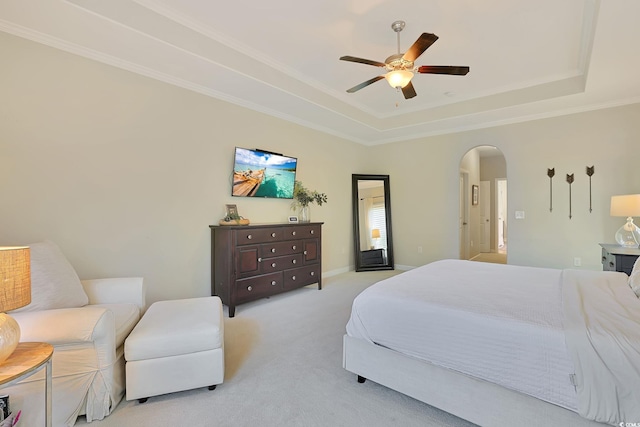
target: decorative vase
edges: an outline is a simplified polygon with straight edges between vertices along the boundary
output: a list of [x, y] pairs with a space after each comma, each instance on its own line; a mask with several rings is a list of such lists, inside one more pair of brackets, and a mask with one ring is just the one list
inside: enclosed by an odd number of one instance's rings
[[299, 222], [303, 223], [307, 223], [310, 222], [310, 209], [309, 205], [305, 205], [307, 206], [301, 206], [300, 211], [300, 215]]

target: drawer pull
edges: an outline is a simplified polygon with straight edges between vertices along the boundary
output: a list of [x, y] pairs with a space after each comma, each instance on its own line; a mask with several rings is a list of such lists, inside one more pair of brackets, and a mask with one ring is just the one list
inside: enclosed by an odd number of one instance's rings
[[294, 258], [292, 261], [293, 264], [296, 264], [296, 260]]
[[296, 245], [293, 245], [292, 248], [292, 250], [296, 250]]
[[260, 256], [258, 259], [258, 262], [262, 262], [262, 258]]
[[302, 252], [304, 253], [302, 254], [307, 255], [307, 251], [306, 250]]
[[292, 236], [294, 236], [296, 235], [296, 231], [292, 231], [291, 235], [292, 233]]
[[274, 268], [276, 267], [276, 263], [275, 262], [270, 265]]
[[276, 281], [272, 281], [271, 284], [273, 286], [277, 285], [276, 284]]
[[273, 247], [271, 250], [272, 253], [275, 253], [276, 251], [275, 247], [274, 249]]
[[310, 273], [311, 276], [314, 276], [315, 274], [314, 270], [313, 272], [312, 270]]
[[274, 238], [276, 237], [276, 233], [274, 231], [272, 234], [271, 232], [271, 237], [275, 237]]
[[247, 234], [247, 239], [251, 240], [252, 239], [252, 235], [250, 233], [248, 236]]
[[248, 286], [247, 289], [248, 291], [252, 291], [253, 290], [252, 286]]
[[310, 230], [310, 234], [314, 234], [314, 230]]
[[294, 276], [296, 275], [292, 276], [292, 280], [296, 280], [296, 276]]

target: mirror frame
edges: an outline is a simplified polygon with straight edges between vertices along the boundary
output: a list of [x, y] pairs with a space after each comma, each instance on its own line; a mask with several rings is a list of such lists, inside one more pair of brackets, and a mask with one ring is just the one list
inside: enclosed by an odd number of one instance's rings
[[[352, 199], [353, 221], [354, 243], [355, 271], [394, 270], [393, 241], [392, 237], [391, 216], [390, 185], [389, 175], [352, 174]], [[385, 264], [373, 265], [362, 265], [360, 241], [359, 204], [358, 181], [383, 181], [385, 204], [385, 219], [387, 230], [387, 246], [386, 251], [387, 259]]]

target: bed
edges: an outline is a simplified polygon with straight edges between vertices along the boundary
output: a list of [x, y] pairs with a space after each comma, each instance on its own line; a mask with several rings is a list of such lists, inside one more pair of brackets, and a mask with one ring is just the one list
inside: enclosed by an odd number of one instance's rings
[[597, 426], [640, 422], [640, 301], [623, 273], [526, 267], [455, 260], [442, 260], [403, 273], [372, 285], [355, 298], [344, 338], [343, 367], [356, 374], [361, 382], [368, 379], [482, 426], [527, 425]]

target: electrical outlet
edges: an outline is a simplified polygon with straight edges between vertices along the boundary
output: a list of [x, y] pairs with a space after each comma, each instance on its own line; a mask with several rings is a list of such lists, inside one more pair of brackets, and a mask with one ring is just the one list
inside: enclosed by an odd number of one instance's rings
[[581, 266], [581, 258], [579, 257], [574, 257], [574, 261], [573, 262], [574, 266], [578, 267]]

